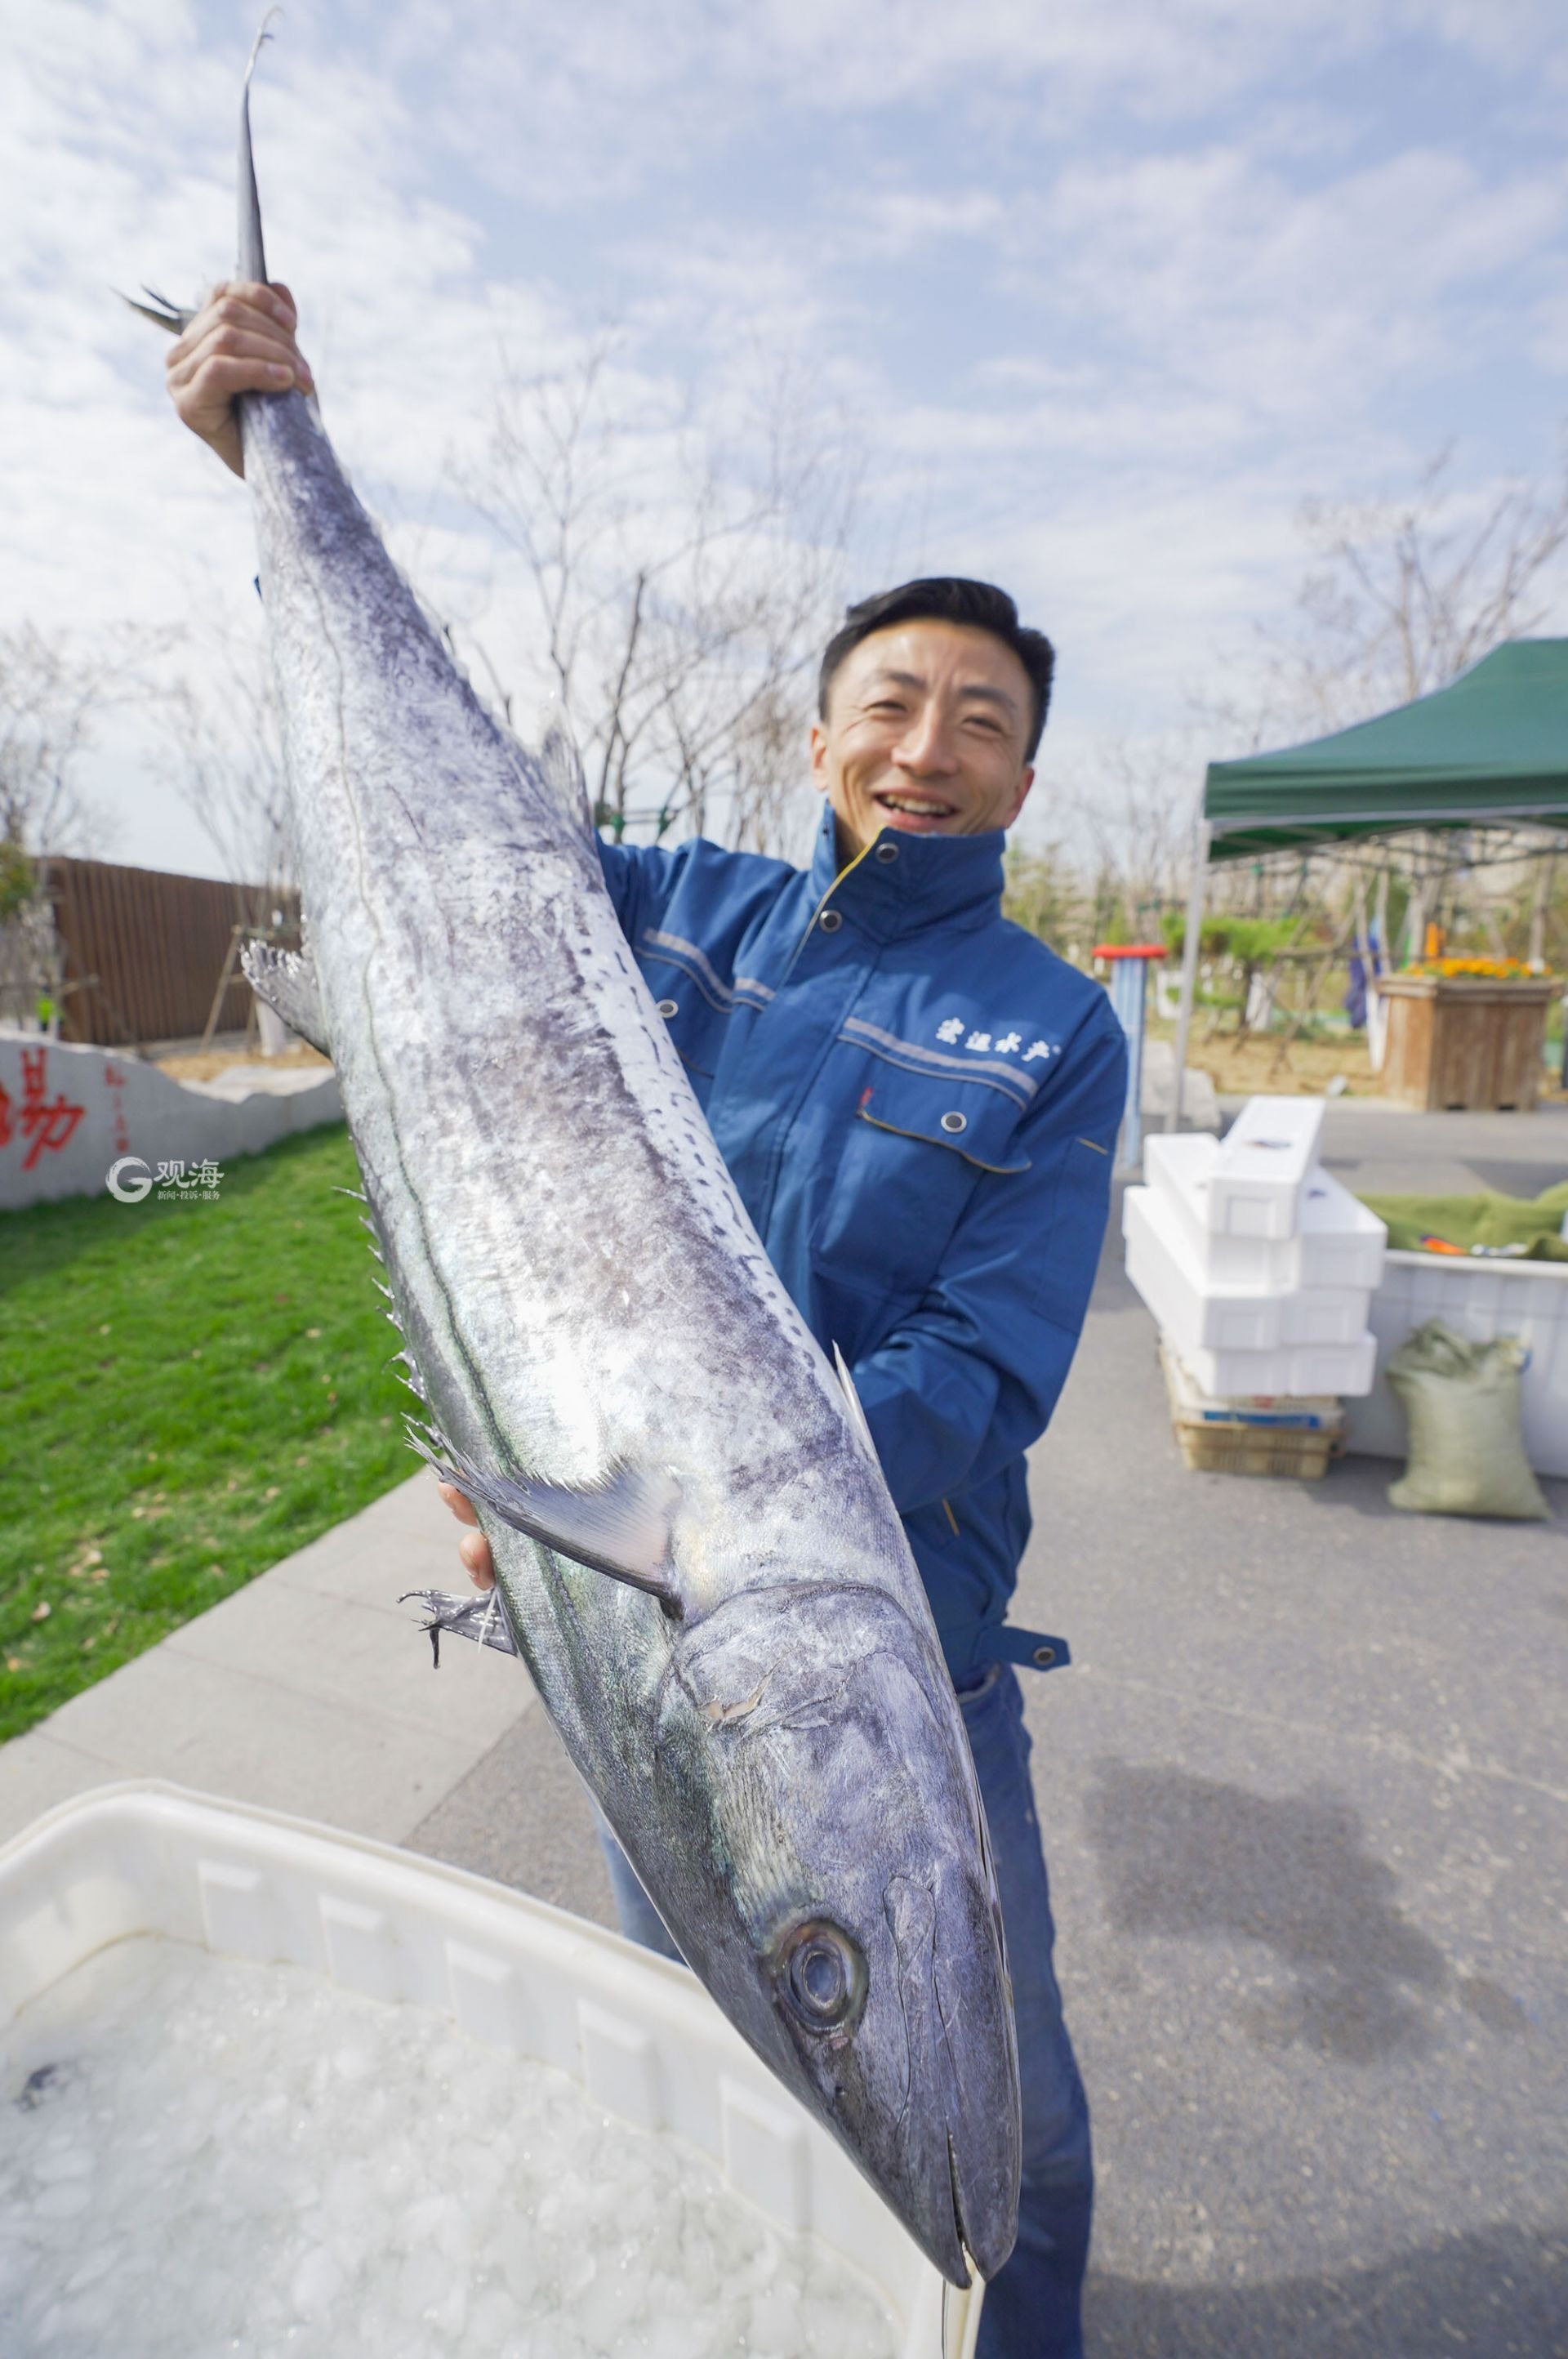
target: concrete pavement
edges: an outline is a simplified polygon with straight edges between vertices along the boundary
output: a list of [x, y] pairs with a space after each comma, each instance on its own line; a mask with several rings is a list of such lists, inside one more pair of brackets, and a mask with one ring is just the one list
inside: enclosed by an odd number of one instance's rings
[[[1037, 1788], [1060, 1924], [1060, 1970], [1095, 2115], [1101, 2181], [1090, 2311], [1092, 2359], [1425, 2359], [1453, 2352], [1534, 2359], [1568, 2353], [1568, 1484], [1547, 1484], [1558, 1524], [1512, 1527], [1399, 1516], [1386, 1505], [1390, 1462], [1346, 1461], [1316, 1485], [1187, 1474], [1171, 1440], [1150, 1320], [1123, 1277], [1114, 1225], [1077, 1364], [1031, 1473], [1036, 1527], [1022, 1574], [1018, 1618], [1068, 1634], [1076, 1667], [1028, 1686]], [[65, 1793], [117, 1775], [154, 1773], [347, 1824], [508, 1879], [604, 1919], [609, 1900], [585, 1804], [519, 1665], [450, 1645], [436, 1675], [398, 1591], [458, 1583], [449, 1519], [418, 1477], [0, 1751], [0, 1829], [6, 1832]], [[1568, 1109], [1522, 1117], [1404, 1115], [1357, 1104], [1329, 1109], [1326, 1158], [1353, 1188], [1541, 1187], [1568, 1173]]]
[[[529, 1889], [609, 1923], [610, 1898], [585, 1801], [521, 1665], [456, 1642], [446, 1647], [436, 1672], [414, 1608], [396, 1602], [409, 1588], [463, 1585], [454, 1549], [456, 1526], [422, 1473], [281, 1563], [0, 1749], [0, 1840], [61, 1799], [118, 1777], [158, 1775], [207, 1792], [315, 1818], [488, 1872], [516, 1864], [516, 1844], [525, 1843]], [[493, 1829], [509, 1826], [513, 1854], [496, 1860]]]

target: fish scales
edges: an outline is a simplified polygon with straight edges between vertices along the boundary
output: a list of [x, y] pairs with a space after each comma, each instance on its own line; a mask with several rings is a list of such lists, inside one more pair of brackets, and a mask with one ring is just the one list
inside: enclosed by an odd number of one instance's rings
[[[606, 894], [576, 761], [558, 733], [529, 750], [500, 725], [458, 671], [341, 470], [313, 403], [296, 392], [239, 401], [265, 613], [285, 720], [293, 833], [314, 973], [289, 978], [286, 1013], [314, 991], [314, 1030], [333, 1056], [394, 1306], [427, 1408], [431, 1450], [474, 1494], [512, 1627], [554, 1723], [689, 1962], [755, 2049], [847, 2148], [937, 2267], [957, 2284], [1001, 2266], [1014, 2235], [1020, 2154], [1016, 2060], [1000, 1913], [973, 1767], [917, 1571], [858, 1410], [782, 1287], [729, 1176]], [[249, 156], [248, 78], [241, 145], [241, 275], [266, 273]], [[251, 962], [260, 990], [282, 973]]]

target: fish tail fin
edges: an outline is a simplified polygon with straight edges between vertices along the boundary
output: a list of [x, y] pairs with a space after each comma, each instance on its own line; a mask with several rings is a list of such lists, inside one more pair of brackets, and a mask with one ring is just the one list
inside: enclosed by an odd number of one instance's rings
[[150, 299], [144, 303], [114, 288], [120, 299], [139, 315], [172, 334], [179, 335], [196, 316], [195, 310], [176, 304], [155, 290], [144, 286], [141, 291]]
[[260, 207], [254, 171], [250, 123], [250, 95], [252, 81], [263, 45], [273, 38], [269, 29], [274, 17], [282, 12], [275, 6], [267, 11], [256, 34], [246, 68], [242, 96], [238, 153], [238, 270], [240, 277], [265, 285], [267, 277]]

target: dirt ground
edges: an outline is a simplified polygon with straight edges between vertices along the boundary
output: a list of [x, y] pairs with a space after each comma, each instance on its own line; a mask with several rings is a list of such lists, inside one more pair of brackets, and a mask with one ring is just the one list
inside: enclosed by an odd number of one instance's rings
[[[1190, 1067], [1207, 1072], [1219, 1094], [1323, 1094], [1336, 1078], [1343, 1076], [1346, 1097], [1376, 1098], [1379, 1094], [1378, 1078], [1370, 1067], [1364, 1034], [1346, 1035], [1333, 1039], [1299, 1040], [1284, 1048], [1280, 1035], [1249, 1034], [1238, 1038], [1229, 1027], [1233, 1018], [1225, 1017], [1226, 1029], [1210, 1034], [1208, 1016], [1199, 1010], [1190, 1038], [1186, 1061]], [[1541, 1103], [1556, 1104], [1565, 1101], [1559, 1078], [1543, 1076]], [[1173, 1024], [1152, 1023], [1153, 1037], [1173, 1038]]]
[[1206, 1018], [1195, 1023], [1189, 1043], [1187, 1062], [1209, 1074], [1218, 1093], [1322, 1094], [1336, 1077], [1343, 1077], [1347, 1096], [1376, 1096], [1379, 1080], [1370, 1066], [1364, 1035], [1325, 1040], [1299, 1040], [1286, 1047], [1281, 1036], [1248, 1034], [1238, 1038], [1227, 1028], [1209, 1035]]
[[209, 1081], [237, 1065], [254, 1064], [272, 1070], [294, 1067], [319, 1067], [328, 1071], [329, 1061], [305, 1043], [297, 1043], [276, 1058], [264, 1059], [256, 1049], [214, 1047], [207, 1051], [179, 1052], [158, 1056], [155, 1060], [159, 1069], [180, 1082]]

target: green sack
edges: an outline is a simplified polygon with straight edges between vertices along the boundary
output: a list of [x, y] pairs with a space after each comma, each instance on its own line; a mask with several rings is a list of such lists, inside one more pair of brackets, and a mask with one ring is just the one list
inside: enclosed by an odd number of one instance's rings
[[1387, 1493], [1390, 1505], [1409, 1511], [1536, 1520], [1550, 1519], [1551, 1512], [1524, 1453], [1520, 1424], [1519, 1372], [1530, 1355], [1517, 1337], [1472, 1343], [1434, 1318], [1410, 1337], [1387, 1364], [1388, 1379], [1407, 1413], [1410, 1455], [1406, 1473]]

